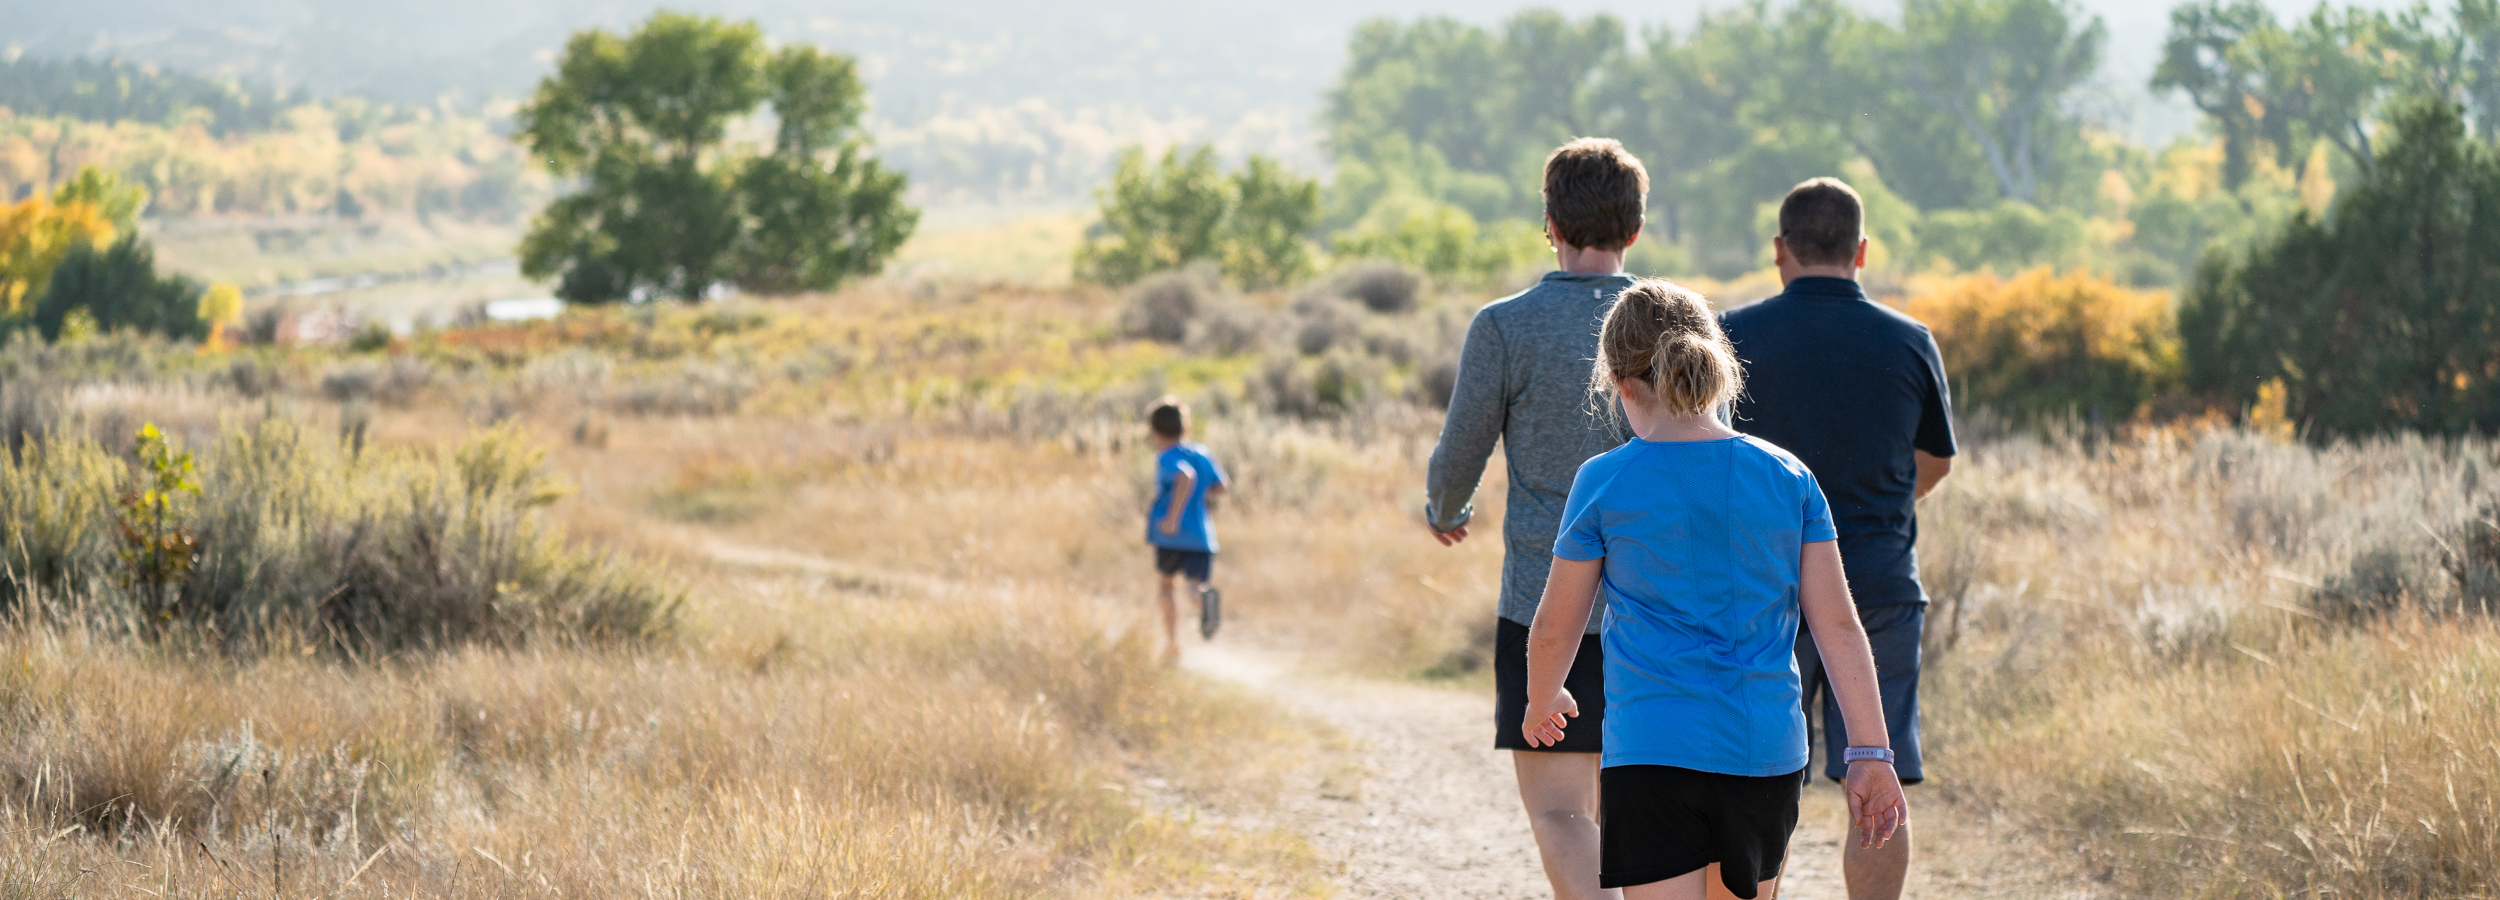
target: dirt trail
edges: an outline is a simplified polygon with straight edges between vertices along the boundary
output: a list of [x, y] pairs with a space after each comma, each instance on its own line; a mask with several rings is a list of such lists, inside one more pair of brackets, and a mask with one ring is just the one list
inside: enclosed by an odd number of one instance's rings
[[[1322, 852], [1343, 863], [1345, 895], [1350, 898], [1533, 898], [1550, 896], [1516, 792], [1508, 753], [1489, 747], [1492, 697], [1482, 693], [1312, 674], [1292, 655], [1221, 643], [1191, 647], [1182, 664], [1186, 670], [1250, 688], [1295, 712], [1332, 723], [1351, 739], [1346, 759], [1321, 761], [1281, 802], [1283, 816]], [[1809, 900], [1840, 899], [1836, 797], [1827, 789], [1812, 794], [1793, 848], [1785, 897]]]

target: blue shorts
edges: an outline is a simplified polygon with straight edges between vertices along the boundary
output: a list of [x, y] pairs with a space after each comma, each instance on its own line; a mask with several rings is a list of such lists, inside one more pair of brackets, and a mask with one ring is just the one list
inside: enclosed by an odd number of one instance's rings
[[1211, 580], [1211, 570], [1214, 557], [1213, 552], [1177, 549], [1158, 546], [1154, 548], [1156, 555], [1156, 568], [1159, 574], [1166, 576], [1182, 574], [1192, 581], [1206, 582]]
[[[1902, 784], [1914, 784], [1923, 780], [1917, 699], [1925, 605], [1901, 604], [1858, 609], [1877, 669], [1881, 699], [1892, 751], [1896, 754], [1895, 770]], [[1819, 729], [1823, 734], [1827, 777], [1837, 781], [1847, 772], [1842, 752], [1847, 748], [1847, 734], [1839, 704], [1831, 690], [1810, 632], [1801, 629], [1795, 649], [1809, 734]]]

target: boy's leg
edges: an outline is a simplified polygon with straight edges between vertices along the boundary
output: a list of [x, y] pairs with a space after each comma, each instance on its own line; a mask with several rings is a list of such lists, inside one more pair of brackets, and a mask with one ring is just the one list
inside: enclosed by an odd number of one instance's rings
[[1595, 900], [1620, 896], [1616, 891], [1600, 887], [1599, 779], [1600, 755], [1596, 753], [1512, 752], [1521, 795], [1548, 879], [1558, 900]]
[[1178, 656], [1179, 646], [1177, 639], [1177, 611], [1174, 593], [1177, 575], [1167, 573], [1159, 575], [1158, 599], [1168, 654]]

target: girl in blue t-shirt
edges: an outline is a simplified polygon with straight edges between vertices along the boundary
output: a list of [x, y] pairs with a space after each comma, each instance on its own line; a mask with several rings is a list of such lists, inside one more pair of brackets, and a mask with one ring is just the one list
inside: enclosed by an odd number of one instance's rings
[[1593, 390], [1612, 390], [1636, 438], [1582, 465], [1571, 490], [1529, 644], [1529, 702], [1522, 731], [1535, 746], [1557, 742], [1579, 708], [1564, 684], [1599, 589], [1610, 602], [1602, 625], [1606, 694], [1600, 786], [1602, 886], [1623, 889], [1626, 900], [1720, 896], [1711, 882], [1742, 898], [1773, 895], [1797, 813], [1809, 753], [1794, 651], [1801, 616], [1827, 663], [1850, 737], [1846, 798], [1862, 847], [1882, 846], [1908, 815], [1891, 759], [1871, 653], [1846, 587], [1829, 512], [1811, 473], [1787, 451], [1733, 431], [1715, 415], [1740, 389], [1741, 376], [1731, 348], [1702, 297], [1662, 279], [1644, 279], [1625, 291], [1603, 322]]

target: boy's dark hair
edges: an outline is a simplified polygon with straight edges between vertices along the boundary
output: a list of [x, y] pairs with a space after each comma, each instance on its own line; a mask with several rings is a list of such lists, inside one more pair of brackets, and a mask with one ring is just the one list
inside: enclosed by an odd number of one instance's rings
[[1864, 226], [1863, 204], [1859, 194], [1843, 182], [1831, 177], [1818, 177], [1798, 184], [1783, 198], [1778, 215], [1779, 235], [1793, 258], [1802, 266], [1849, 265], [1855, 259]]
[[1152, 433], [1170, 439], [1179, 439], [1186, 433], [1188, 422], [1188, 410], [1177, 398], [1167, 397], [1158, 400], [1148, 413], [1148, 423]]
[[1554, 238], [1575, 247], [1597, 250], [1621, 250], [1640, 232], [1649, 180], [1644, 165], [1615, 139], [1578, 138], [1551, 152], [1544, 167], [1542, 194], [1546, 211], [1553, 218]]

